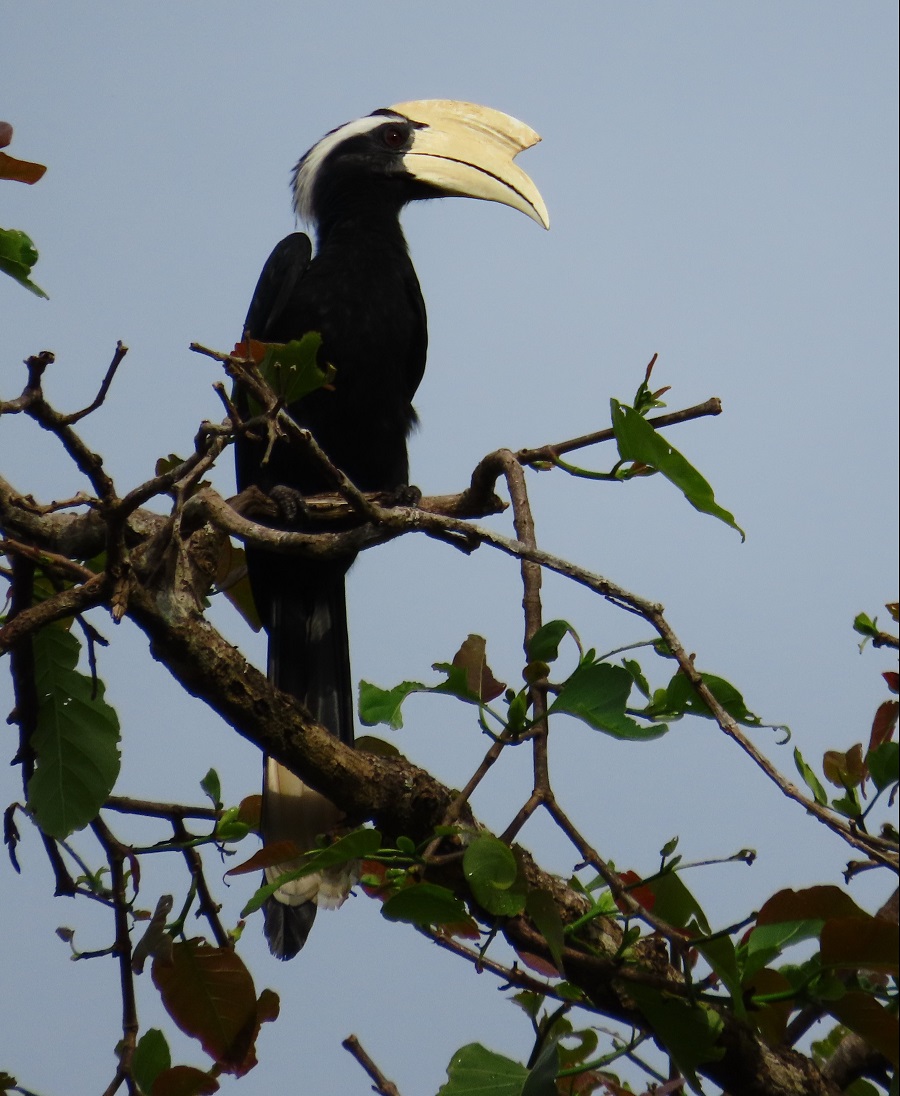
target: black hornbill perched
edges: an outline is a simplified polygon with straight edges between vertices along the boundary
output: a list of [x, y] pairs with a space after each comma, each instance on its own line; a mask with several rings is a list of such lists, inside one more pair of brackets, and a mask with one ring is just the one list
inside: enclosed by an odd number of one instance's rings
[[[314, 330], [322, 336], [321, 359], [337, 369], [333, 382], [287, 408], [360, 490], [393, 491], [408, 485], [407, 437], [417, 418], [411, 403], [425, 367], [427, 336], [425, 306], [399, 221], [401, 209], [409, 201], [455, 195], [491, 200], [514, 207], [548, 228], [545, 204], [530, 178], [512, 162], [516, 154], [540, 141], [535, 131], [501, 112], [465, 102], [430, 100], [398, 104], [332, 130], [303, 156], [293, 173], [294, 211], [317, 230], [316, 256], [306, 235], [295, 232], [277, 245], [262, 270], [246, 319], [245, 334], [264, 342], [288, 342]], [[346, 743], [353, 743], [353, 709], [344, 585], [352, 557], [319, 561], [248, 550], [253, 595], [269, 637], [269, 676], [276, 686], [301, 700], [313, 717]], [[266, 843], [289, 840], [300, 850], [314, 848], [316, 836], [334, 829], [343, 817], [336, 807], [271, 758], [265, 764], [262, 828]], [[272, 953], [283, 960], [293, 957], [305, 942], [318, 906], [340, 906], [353, 880], [347, 871], [304, 877], [283, 886], [266, 904], [265, 930]], [[264, 464], [264, 443], [239, 440], [236, 457], [239, 489], [255, 484], [281, 501], [333, 490], [325, 475], [299, 447], [278, 441]], [[285, 504], [285, 526], [303, 528], [289, 504]], [[266, 870], [272, 881], [293, 866], [290, 862]]]

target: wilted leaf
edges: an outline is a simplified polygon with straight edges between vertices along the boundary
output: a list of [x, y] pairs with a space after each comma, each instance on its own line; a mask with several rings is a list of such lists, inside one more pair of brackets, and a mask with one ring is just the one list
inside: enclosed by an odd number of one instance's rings
[[452, 665], [464, 671], [469, 692], [483, 702], [488, 703], [503, 693], [505, 685], [497, 681], [486, 661], [486, 640], [478, 635], [470, 634], [453, 657]]
[[733, 515], [721, 507], [715, 500], [713, 489], [701, 474], [658, 432], [639, 413], [613, 399], [611, 403], [612, 424], [616, 437], [620, 456], [623, 461], [634, 461], [655, 469], [681, 490], [688, 502], [698, 510], [716, 517], [739, 532], [743, 541], [745, 535], [734, 519]]

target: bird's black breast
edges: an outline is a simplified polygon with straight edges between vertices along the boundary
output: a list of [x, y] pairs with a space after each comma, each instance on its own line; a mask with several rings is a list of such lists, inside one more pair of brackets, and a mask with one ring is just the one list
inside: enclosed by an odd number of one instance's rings
[[[397, 239], [358, 234], [327, 242], [311, 261], [309, 239], [298, 232], [276, 246], [261, 275], [247, 317], [246, 330], [253, 338], [268, 342], [287, 342], [315, 330], [323, 336], [319, 360], [330, 363], [336, 371], [333, 383], [288, 407], [297, 423], [309, 429], [332, 460], [363, 490], [389, 490], [409, 481], [405, 441], [416, 419], [411, 401], [423, 373], [427, 346], [427, 331], [424, 305], [416, 276], [398, 228]], [[240, 486], [255, 482], [264, 489], [283, 483], [309, 494], [331, 489], [331, 484], [297, 447], [278, 442], [266, 467], [260, 467], [261, 447], [244, 444], [237, 457]]]

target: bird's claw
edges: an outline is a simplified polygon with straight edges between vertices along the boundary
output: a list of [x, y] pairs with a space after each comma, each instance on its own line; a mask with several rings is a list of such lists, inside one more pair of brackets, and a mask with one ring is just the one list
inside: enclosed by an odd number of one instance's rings
[[309, 509], [302, 493], [294, 488], [284, 485], [277, 485], [268, 490], [269, 498], [274, 502], [278, 509], [280, 519], [289, 524], [295, 524], [308, 515]]

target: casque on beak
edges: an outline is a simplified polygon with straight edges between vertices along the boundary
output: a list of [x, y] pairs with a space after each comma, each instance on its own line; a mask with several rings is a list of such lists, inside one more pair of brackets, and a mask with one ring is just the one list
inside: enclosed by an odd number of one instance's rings
[[411, 147], [403, 156], [404, 167], [415, 178], [445, 193], [497, 202], [521, 211], [544, 227], [549, 229], [549, 218], [544, 201], [531, 178], [513, 162], [516, 154], [540, 142], [540, 136], [526, 124], [500, 111], [468, 102], [435, 99], [398, 103], [389, 109], [418, 124]]

